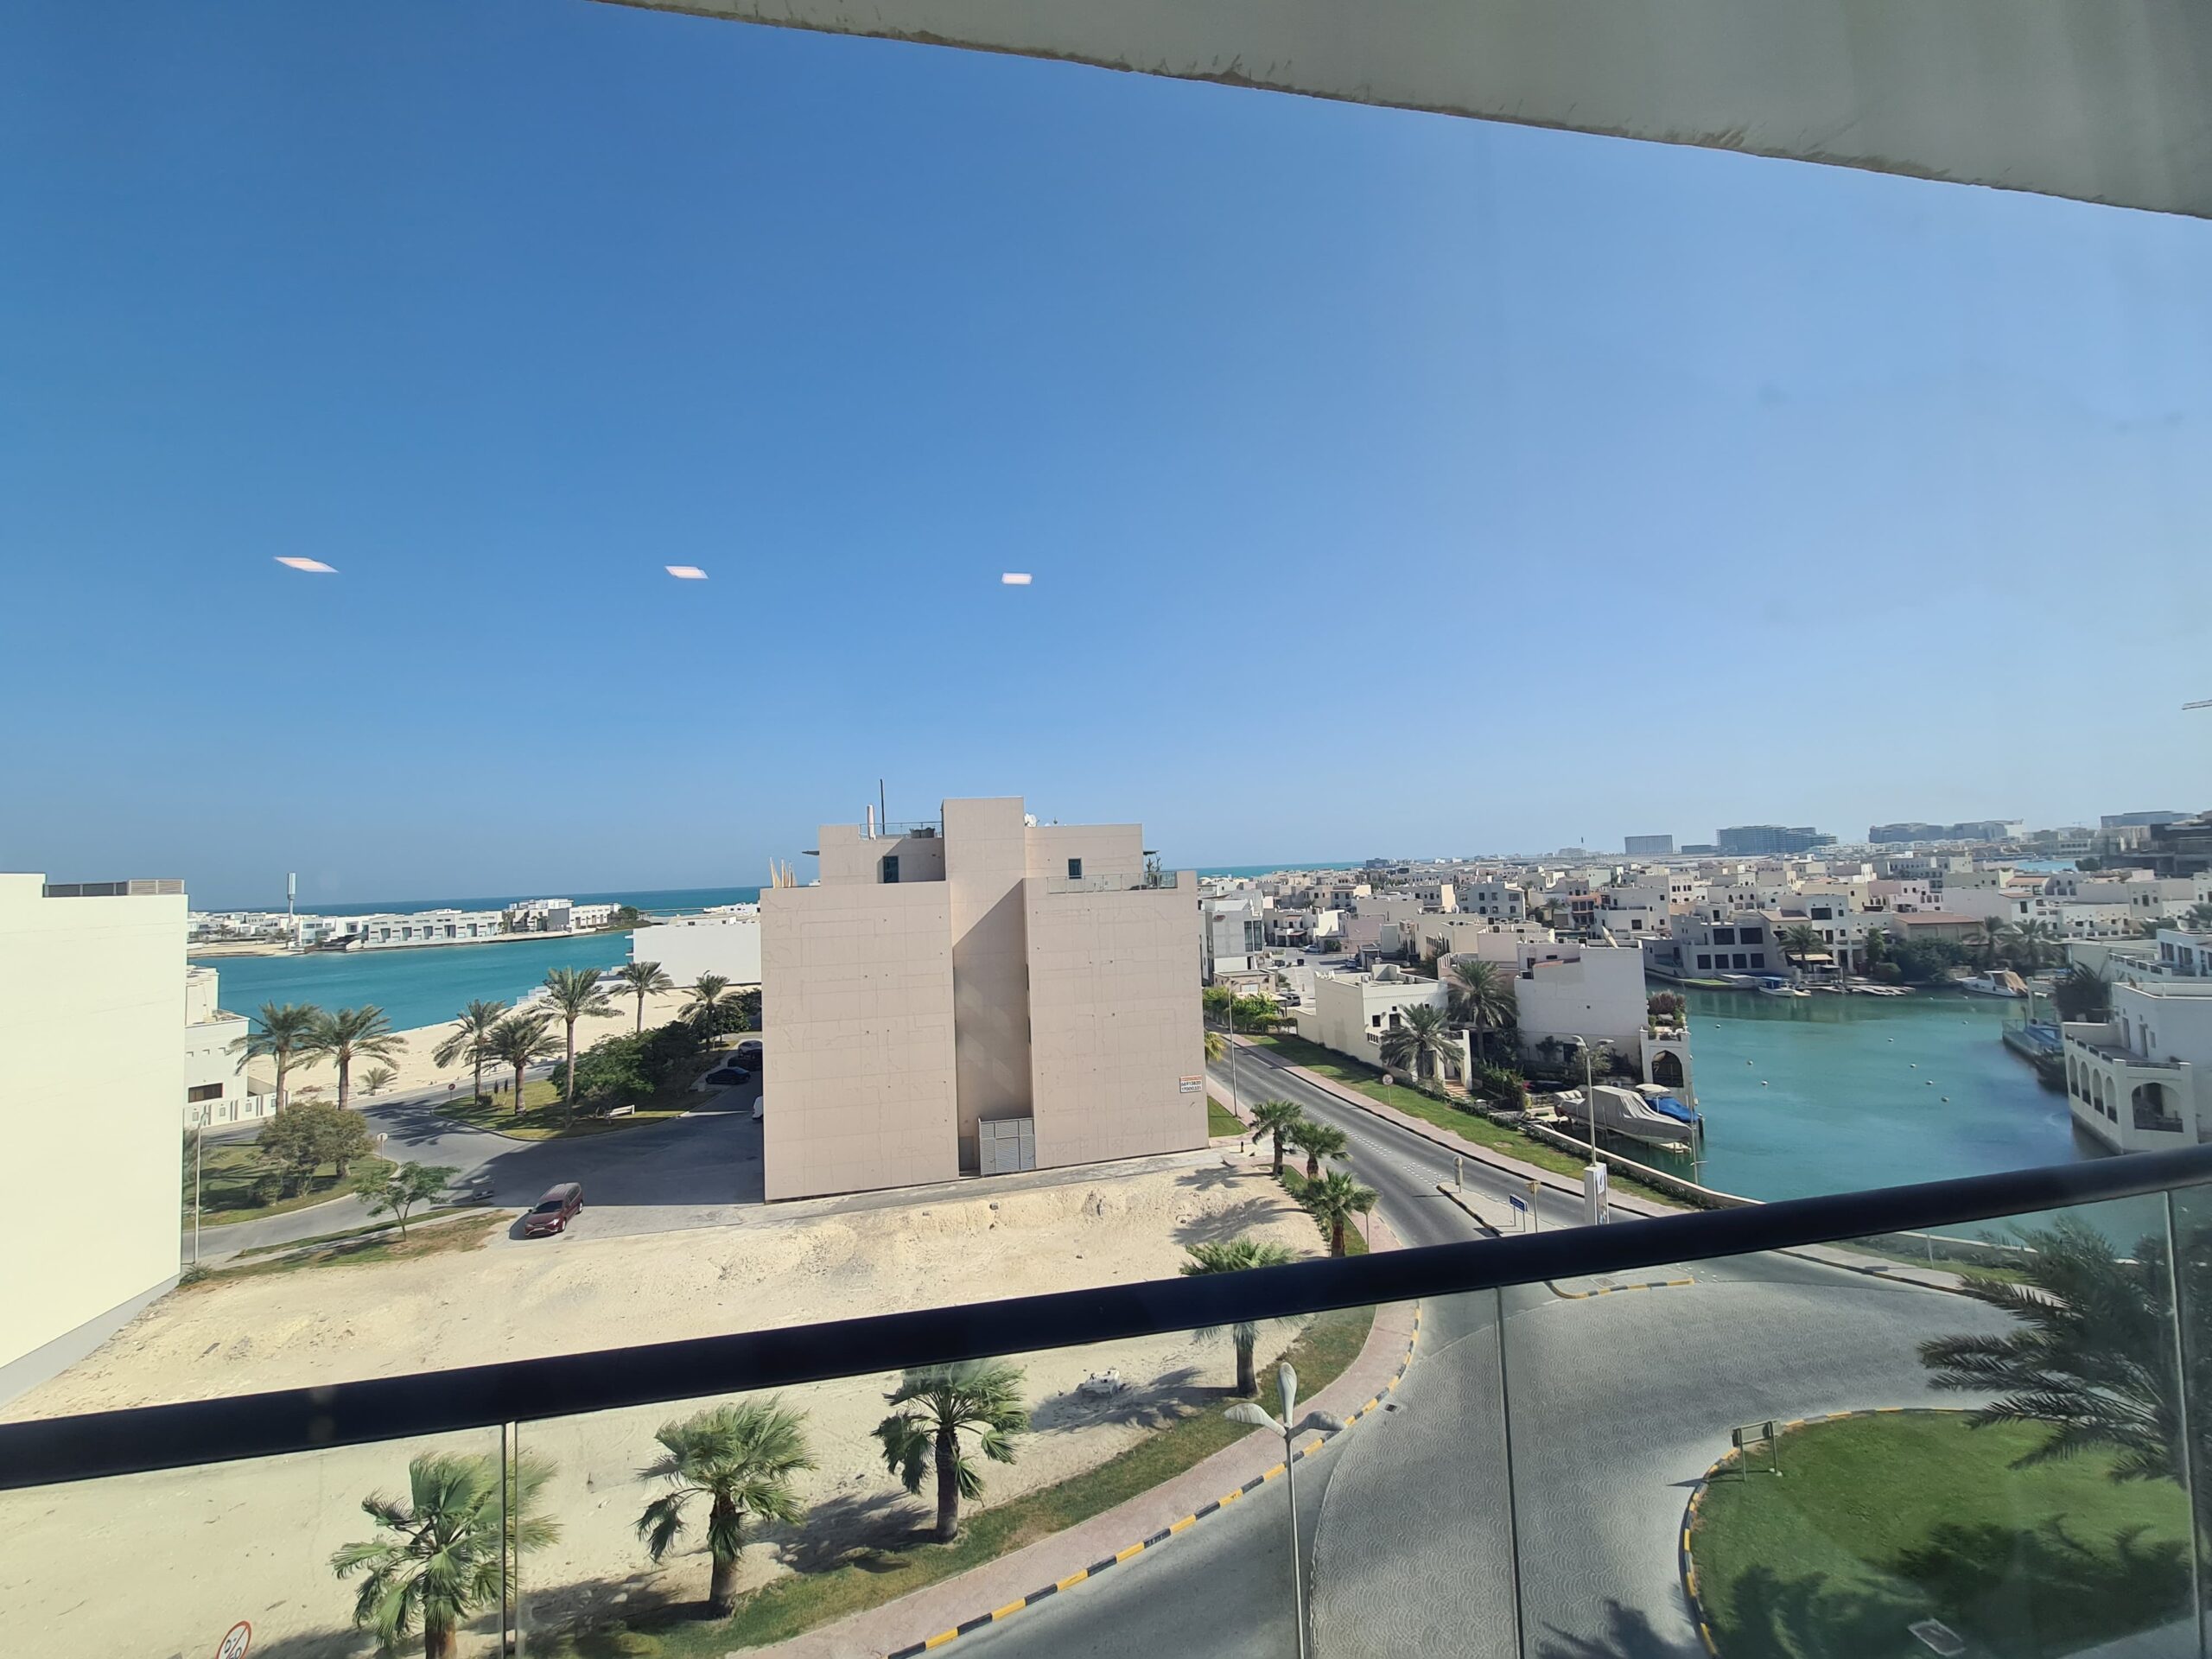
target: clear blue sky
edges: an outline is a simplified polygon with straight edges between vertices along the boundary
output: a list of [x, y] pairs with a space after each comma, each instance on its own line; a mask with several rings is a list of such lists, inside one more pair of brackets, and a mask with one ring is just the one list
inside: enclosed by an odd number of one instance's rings
[[[2212, 226], [1985, 191], [556, 0], [173, 6], [25, 0], [0, 16], [0, 866], [71, 877], [182, 874], [207, 902], [269, 900], [294, 868], [309, 899], [752, 881], [888, 785], [894, 816], [923, 816], [942, 795], [1020, 792], [1061, 820], [1141, 818], [1170, 861], [1204, 864], [1531, 848], [1770, 819], [1861, 835], [1870, 819], [2016, 814], [2040, 822], [2203, 801], [2212, 719], [2177, 707], [2212, 692]], [[321, 557], [339, 576], [296, 575], [276, 556]]]

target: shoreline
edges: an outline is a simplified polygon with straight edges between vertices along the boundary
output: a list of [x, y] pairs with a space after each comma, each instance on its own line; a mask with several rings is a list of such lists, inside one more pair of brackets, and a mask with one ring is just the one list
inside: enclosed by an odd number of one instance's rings
[[243, 957], [325, 957], [358, 959], [421, 950], [445, 950], [475, 946], [490, 946], [556, 939], [572, 939], [627, 934], [635, 930], [626, 925], [594, 929], [522, 932], [491, 938], [459, 939], [338, 950], [315, 950], [264, 942], [188, 942], [188, 963]]

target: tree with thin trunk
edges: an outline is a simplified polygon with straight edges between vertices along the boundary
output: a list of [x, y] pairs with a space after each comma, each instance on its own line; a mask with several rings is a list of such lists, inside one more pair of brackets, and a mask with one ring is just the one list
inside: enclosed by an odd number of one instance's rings
[[512, 1114], [521, 1113], [528, 1066], [561, 1052], [561, 1045], [550, 1029], [550, 1015], [542, 1013], [511, 1014], [498, 1022], [485, 1041], [486, 1056], [512, 1067], [514, 1074]]
[[1796, 959], [1801, 968], [1808, 957], [1821, 950], [1823, 942], [1818, 931], [1808, 924], [1800, 923], [1781, 930], [1779, 942], [1787, 956]]
[[231, 1044], [232, 1050], [253, 1058], [267, 1056], [275, 1061], [276, 1110], [281, 1113], [288, 1103], [287, 1075], [295, 1064], [311, 1065], [315, 1058], [308, 1039], [323, 1013], [313, 1005], [266, 1003], [256, 1013], [254, 1030]]
[[[1295, 1259], [1294, 1252], [1281, 1243], [1242, 1236], [1226, 1241], [1211, 1241], [1185, 1247], [1190, 1259], [1180, 1270], [1185, 1276], [1204, 1276], [1287, 1264]], [[1258, 1392], [1253, 1354], [1258, 1333], [1258, 1323], [1240, 1320], [1227, 1327], [1235, 1348], [1236, 1376], [1235, 1393], [1249, 1398]], [[1214, 1327], [1196, 1333], [1201, 1336], [1213, 1335]]]
[[787, 1408], [779, 1397], [727, 1402], [662, 1427], [656, 1436], [664, 1454], [639, 1473], [643, 1479], [666, 1481], [671, 1490], [647, 1504], [635, 1528], [658, 1564], [686, 1529], [685, 1507], [695, 1498], [705, 1497], [709, 1504], [705, 1540], [711, 1563], [708, 1602], [711, 1613], [722, 1618], [734, 1611], [736, 1579], [747, 1518], [795, 1526], [804, 1513], [791, 1484], [796, 1474], [817, 1467], [805, 1443], [804, 1414]]
[[1273, 1139], [1273, 1174], [1281, 1175], [1285, 1145], [1294, 1140], [1297, 1127], [1306, 1120], [1297, 1103], [1283, 1099], [1262, 1100], [1253, 1106], [1249, 1128], [1255, 1142], [1263, 1135]]
[[957, 1535], [960, 1502], [981, 1497], [983, 1489], [982, 1471], [966, 1452], [963, 1434], [988, 1459], [1007, 1464], [1014, 1461], [1014, 1436], [1027, 1431], [1029, 1421], [1020, 1396], [1023, 1372], [1001, 1360], [982, 1360], [908, 1370], [887, 1399], [894, 1409], [875, 1429], [887, 1468], [899, 1476], [909, 1494], [918, 1494], [925, 1474], [934, 1467], [938, 1512], [932, 1535], [938, 1542], [951, 1542]]
[[333, 1060], [337, 1074], [337, 1105], [344, 1109], [350, 1103], [352, 1064], [357, 1058], [387, 1062], [395, 1059], [404, 1045], [381, 1008], [366, 1004], [360, 1007], [319, 1013], [301, 1046], [303, 1052]]
[[1341, 1160], [1347, 1155], [1349, 1142], [1344, 1131], [1332, 1125], [1309, 1119], [1302, 1119], [1289, 1136], [1292, 1145], [1306, 1157], [1306, 1178], [1309, 1182], [1319, 1178], [1323, 1160]]
[[403, 1162], [359, 1178], [353, 1189], [372, 1217], [389, 1213], [397, 1220], [402, 1242], [405, 1240], [410, 1211], [416, 1206], [437, 1197], [458, 1172], [454, 1167]]
[[1517, 1018], [1517, 1003], [1512, 982], [1500, 964], [1475, 957], [1460, 957], [1452, 963], [1452, 983], [1450, 988], [1452, 1013], [1475, 1033], [1478, 1062], [1484, 1058], [1484, 1033], [1513, 1025]]
[[648, 996], [669, 992], [676, 988], [675, 982], [658, 962], [632, 962], [614, 969], [610, 981], [620, 988], [619, 994], [634, 995], [636, 1005], [636, 1016], [633, 1034], [641, 1034], [644, 1004]]
[[506, 1560], [542, 1548], [559, 1537], [558, 1524], [538, 1511], [553, 1465], [543, 1459], [524, 1453], [504, 1478], [497, 1456], [432, 1452], [416, 1457], [409, 1465], [409, 1496], [404, 1500], [378, 1494], [365, 1498], [362, 1508], [382, 1531], [372, 1540], [344, 1545], [331, 1558], [332, 1570], [341, 1580], [362, 1575], [353, 1614], [355, 1627], [373, 1631], [387, 1655], [419, 1630], [425, 1659], [453, 1659], [460, 1630], [477, 1609], [501, 1599]]
[[1342, 1256], [1346, 1254], [1347, 1230], [1355, 1217], [1373, 1210], [1377, 1200], [1376, 1191], [1358, 1185], [1349, 1174], [1333, 1172], [1306, 1185], [1300, 1196], [1300, 1202], [1311, 1213], [1329, 1241], [1332, 1256]]
[[510, 1005], [503, 1001], [480, 999], [471, 1001], [454, 1022], [454, 1030], [435, 1048], [433, 1062], [442, 1068], [466, 1056], [473, 1065], [473, 1095], [480, 1100], [483, 1096], [483, 1071], [486, 1059], [491, 1057], [487, 1045], [492, 1032], [510, 1011]]
[[686, 989], [689, 997], [683, 1011], [684, 1017], [696, 1024], [702, 1032], [710, 1038], [715, 1034], [715, 1023], [718, 1011], [729, 990], [730, 982], [722, 976], [702, 972]]
[[575, 1027], [580, 1018], [613, 1017], [618, 1012], [601, 983], [599, 969], [555, 968], [549, 971], [543, 984], [548, 1005], [565, 1021], [563, 1096], [564, 1112], [573, 1107], [575, 1083]]
[[1448, 1059], [1457, 1049], [1456, 1039], [1450, 1028], [1448, 1014], [1443, 1008], [1414, 1004], [1399, 1009], [1401, 1023], [1384, 1033], [1381, 1046], [1383, 1061], [1395, 1069], [1409, 1071], [1416, 1082], [1423, 1081], [1432, 1069], [1440, 1082]]

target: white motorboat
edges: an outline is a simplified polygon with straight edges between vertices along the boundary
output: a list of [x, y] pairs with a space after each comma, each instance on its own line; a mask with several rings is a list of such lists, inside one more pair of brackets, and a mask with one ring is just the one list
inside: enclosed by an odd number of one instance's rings
[[1796, 985], [1785, 976], [1776, 975], [1760, 976], [1756, 987], [1761, 994], [1774, 996], [1810, 998], [1810, 992]]
[[1984, 973], [1970, 976], [1961, 982], [1961, 988], [1971, 994], [2015, 1000], [2024, 999], [2029, 995], [2026, 984], [2018, 975], [2009, 969], [1993, 969]]

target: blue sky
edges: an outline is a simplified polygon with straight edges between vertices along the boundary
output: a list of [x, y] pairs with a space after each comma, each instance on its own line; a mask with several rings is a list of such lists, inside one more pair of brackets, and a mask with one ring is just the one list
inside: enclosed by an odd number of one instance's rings
[[[274, 899], [292, 868], [310, 899], [751, 881], [888, 785], [894, 816], [922, 816], [944, 794], [1020, 793], [1062, 820], [1141, 818], [1170, 860], [1201, 864], [1530, 848], [1771, 819], [1859, 835], [1872, 819], [2017, 815], [2041, 822], [2202, 801], [2212, 716], [2177, 711], [2212, 688], [2202, 632], [2212, 610], [2212, 226], [2018, 195], [557, 0], [156, 8], [33, 0], [0, 13], [0, 865], [71, 877], [181, 874], [210, 903]], [[337, 577], [285, 572], [276, 555], [324, 558]]]

